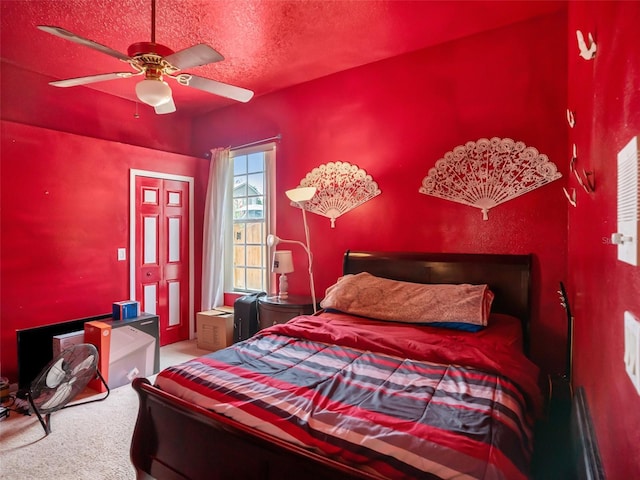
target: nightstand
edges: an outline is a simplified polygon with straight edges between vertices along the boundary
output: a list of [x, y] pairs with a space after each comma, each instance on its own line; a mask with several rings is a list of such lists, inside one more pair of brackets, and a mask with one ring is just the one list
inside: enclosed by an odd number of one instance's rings
[[282, 299], [277, 296], [267, 296], [259, 298], [258, 303], [258, 316], [260, 329], [274, 325], [284, 323], [297, 316], [302, 315], [309, 315], [313, 314], [313, 303], [310, 296], [289, 295], [287, 298]]

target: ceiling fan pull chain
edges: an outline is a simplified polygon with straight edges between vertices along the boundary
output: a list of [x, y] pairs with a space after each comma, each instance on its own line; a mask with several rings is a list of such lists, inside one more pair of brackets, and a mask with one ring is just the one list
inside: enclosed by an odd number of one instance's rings
[[156, 0], [151, 0], [151, 43], [155, 43], [155, 26], [156, 6]]

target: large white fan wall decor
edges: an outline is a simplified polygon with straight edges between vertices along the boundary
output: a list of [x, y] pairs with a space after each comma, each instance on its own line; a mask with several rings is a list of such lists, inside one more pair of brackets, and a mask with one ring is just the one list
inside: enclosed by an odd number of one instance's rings
[[[335, 228], [335, 222], [336, 218], [373, 198], [381, 193], [376, 182], [362, 169], [346, 162], [337, 161], [328, 163], [315, 168], [301, 181], [299, 187], [316, 187], [316, 194], [308, 201], [304, 203], [302, 208], [310, 212], [330, 218], [332, 228]], [[300, 208], [299, 204], [292, 201], [291, 205]]]
[[523, 142], [494, 137], [490, 139], [482, 138], [475, 142], [470, 142], [456, 147], [441, 158], [423, 179], [418, 192], [482, 209], [483, 220], [488, 220], [488, 211], [493, 207], [524, 194], [562, 177], [555, 164], [533, 147], [527, 147]]

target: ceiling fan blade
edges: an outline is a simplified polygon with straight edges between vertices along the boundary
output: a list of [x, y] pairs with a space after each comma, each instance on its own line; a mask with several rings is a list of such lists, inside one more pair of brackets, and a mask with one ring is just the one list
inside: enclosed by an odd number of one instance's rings
[[58, 87], [70, 87], [105, 81], [122, 78], [128, 78], [143, 73], [120, 72], [115, 73], [110, 73], [81, 77], [49, 82], [52, 85]]
[[199, 44], [179, 51], [165, 57], [165, 60], [177, 69], [182, 70], [220, 61], [224, 59], [224, 57], [210, 46], [205, 44]]
[[180, 84], [198, 89], [210, 93], [242, 102], [247, 102], [253, 97], [254, 93], [250, 90], [194, 75], [188, 74], [180, 74], [174, 77]]
[[158, 106], [154, 107], [155, 109], [156, 114], [165, 114], [172, 113], [176, 111], [176, 107], [174, 102], [172, 98], [167, 102]]
[[39, 25], [36, 27], [41, 30], [62, 38], [88, 47], [94, 49], [123, 61], [128, 62], [131, 58], [122, 53], [88, 39], [79, 36], [62, 28], [54, 26]]

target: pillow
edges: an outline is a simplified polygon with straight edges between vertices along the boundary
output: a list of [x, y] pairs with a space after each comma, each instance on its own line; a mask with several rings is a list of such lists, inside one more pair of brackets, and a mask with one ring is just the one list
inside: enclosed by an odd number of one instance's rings
[[476, 331], [487, 325], [490, 309], [494, 296], [487, 285], [453, 284], [422, 284], [392, 280], [364, 273], [345, 275], [327, 289], [325, 297], [320, 304], [322, 308], [336, 310], [351, 314], [382, 320], [422, 324]]

